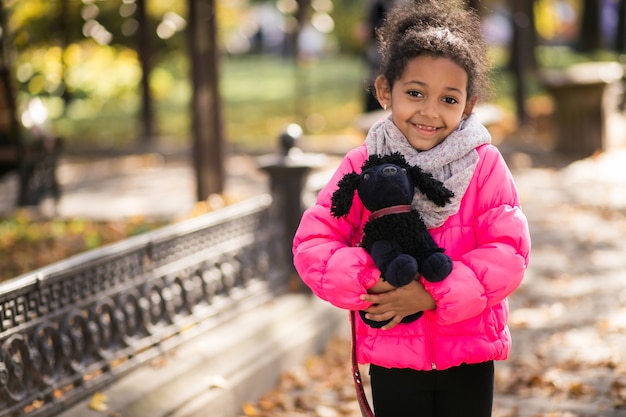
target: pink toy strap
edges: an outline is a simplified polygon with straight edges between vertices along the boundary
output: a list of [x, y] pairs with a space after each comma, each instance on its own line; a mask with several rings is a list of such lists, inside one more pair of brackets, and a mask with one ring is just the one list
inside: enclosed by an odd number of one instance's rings
[[375, 417], [374, 413], [371, 408], [365, 393], [356, 356], [356, 340], [355, 317], [355, 312], [350, 310], [351, 336], [351, 348], [352, 374], [356, 390], [356, 394], [363, 417]]
[[407, 213], [412, 211], [412, 205], [397, 205], [388, 207], [372, 212], [369, 216], [368, 220], [371, 221], [387, 215], [396, 214]]

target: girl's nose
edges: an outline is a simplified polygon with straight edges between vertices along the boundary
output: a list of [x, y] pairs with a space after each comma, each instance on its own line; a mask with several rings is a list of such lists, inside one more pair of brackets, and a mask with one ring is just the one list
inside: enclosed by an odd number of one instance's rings
[[433, 102], [433, 100], [425, 100], [422, 105], [419, 112], [420, 115], [432, 118], [436, 118], [438, 116], [437, 107], [437, 103]]

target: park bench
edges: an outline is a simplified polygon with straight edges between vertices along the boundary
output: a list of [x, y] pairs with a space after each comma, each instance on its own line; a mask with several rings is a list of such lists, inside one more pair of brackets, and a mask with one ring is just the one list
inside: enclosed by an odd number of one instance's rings
[[55, 138], [35, 138], [28, 140], [21, 138], [8, 141], [0, 141], [0, 177], [13, 172], [17, 173], [19, 182], [17, 200], [17, 206], [27, 206], [36, 205], [46, 198], [53, 198], [58, 201], [60, 194], [60, 188], [56, 176], [56, 172], [60, 151], [60, 141]]
[[0, 177], [16, 172], [18, 176], [18, 191], [16, 201], [17, 206], [25, 206], [38, 205], [43, 199], [52, 197], [57, 201], [60, 196], [60, 188], [56, 178], [56, 169], [61, 146], [60, 140], [45, 132], [39, 128], [27, 129], [18, 122], [13, 97], [13, 93], [9, 85], [9, 78], [6, 72], [0, 69]]

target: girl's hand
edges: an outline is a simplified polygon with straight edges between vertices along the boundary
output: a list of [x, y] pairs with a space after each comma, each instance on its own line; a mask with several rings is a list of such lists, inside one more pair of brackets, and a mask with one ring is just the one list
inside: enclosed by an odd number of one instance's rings
[[415, 280], [405, 286], [376, 294], [363, 294], [360, 299], [374, 304], [366, 310], [366, 318], [376, 321], [382, 321], [391, 319], [391, 321], [381, 329], [391, 329], [401, 322], [404, 317], [420, 311], [431, 310], [435, 309], [436, 305], [434, 299], [424, 288], [422, 284]]
[[368, 293], [372, 293], [377, 294], [395, 290], [396, 288], [383, 279], [379, 279], [377, 283], [372, 287], [368, 289]]

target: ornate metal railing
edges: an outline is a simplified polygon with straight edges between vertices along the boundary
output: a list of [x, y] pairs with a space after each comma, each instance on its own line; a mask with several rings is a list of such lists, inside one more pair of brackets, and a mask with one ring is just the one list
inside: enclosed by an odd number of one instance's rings
[[227, 320], [242, 310], [251, 308], [287, 290], [288, 262], [285, 258], [283, 227], [273, 214], [270, 195], [263, 195], [216, 212], [79, 255], [1, 284], [0, 289], [0, 416], [52, 416], [127, 372], [201, 332]]

